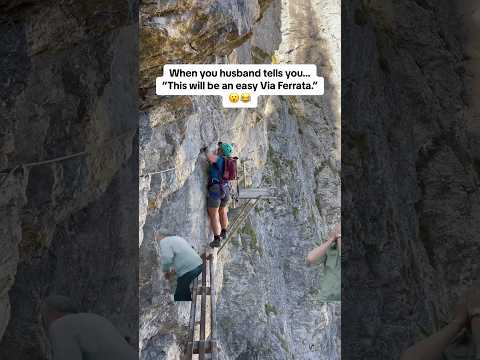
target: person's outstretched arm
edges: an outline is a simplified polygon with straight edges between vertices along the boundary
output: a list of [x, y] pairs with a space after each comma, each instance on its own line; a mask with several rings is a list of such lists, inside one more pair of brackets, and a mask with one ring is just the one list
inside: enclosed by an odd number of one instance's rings
[[207, 158], [210, 164], [215, 164], [217, 162], [218, 156], [218, 146], [214, 151], [210, 151], [210, 153], [207, 148], [206, 152], [207, 150]]
[[463, 327], [456, 323], [450, 323], [439, 331], [428, 338], [415, 344], [406, 350], [401, 356], [400, 360], [436, 360], [441, 359], [442, 354], [449, 344], [462, 328]]
[[468, 318], [465, 304], [459, 304], [457, 308], [456, 314], [453, 320], [447, 325], [429, 337], [411, 346], [401, 355], [400, 360], [439, 360], [447, 347], [455, 337], [466, 325]]
[[216, 163], [217, 159], [218, 156], [214, 153], [209, 153], [208, 155], [207, 153], [207, 158], [210, 163], [212, 164]]
[[334, 232], [331, 233], [327, 241], [311, 251], [310, 252], [307, 257], [307, 263], [309, 264], [313, 264], [315, 263], [325, 255], [328, 249], [332, 244], [340, 235], [340, 229], [339, 225], [337, 225]]

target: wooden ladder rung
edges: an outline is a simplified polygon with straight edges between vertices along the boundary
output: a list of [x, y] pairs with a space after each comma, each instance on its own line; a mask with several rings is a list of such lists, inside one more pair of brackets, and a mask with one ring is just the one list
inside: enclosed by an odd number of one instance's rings
[[[202, 294], [202, 286], [198, 286], [200, 287], [197, 287], [197, 296], [201, 296]], [[207, 287], [209, 286], [205, 287], [206, 293], [206, 295], [210, 295], [211, 293], [211, 287]]]
[[[205, 353], [208, 354], [206, 353], [210, 354], [212, 349], [211, 343], [210, 340], [206, 340], [204, 341], [205, 345]], [[194, 341], [193, 344], [193, 354], [199, 354], [200, 341]]]
[[[191, 360], [193, 355], [198, 355], [198, 360], [218, 360], [218, 347], [215, 338], [216, 331], [215, 328], [216, 319], [215, 312], [215, 291], [213, 275], [214, 273], [214, 254], [202, 254], [203, 263], [202, 268], [201, 284], [199, 284], [199, 278], [194, 279], [194, 286], [192, 290], [193, 295], [190, 314], [190, 327], [189, 340], [187, 344], [187, 349], [185, 356], [185, 360]], [[207, 296], [209, 296], [210, 310], [208, 315], [210, 318], [210, 336], [206, 338], [207, 306]], [[198, 324], [200, 328], [199, 340], [194, 340], [195, 336], [195, 330]], [[207, 286], [207, 262], [209, 265], [210, 286]], [[197, 306], [200, 305], [200, 319], [196, 319]], [[197, 300], [198, 295], [202, 298], [200, 304]]]

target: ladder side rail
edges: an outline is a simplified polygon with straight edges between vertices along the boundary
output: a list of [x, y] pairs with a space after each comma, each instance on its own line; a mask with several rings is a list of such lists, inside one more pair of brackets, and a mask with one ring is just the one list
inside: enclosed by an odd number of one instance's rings
[[233, 229], [236, 225], [238, 221], [238, 220], [246, 210], [247, 206], [248, 207], [251, 200], [249, 199], [246, 203], [241, 206], [240, 213], [236, 216], [231, 225], [230, 228]]
[[231, 236], [237, 228], [240, 221], [244, 214], [249, 212], [249, 207], [251, 203], [251, 202], [250, 198], [246, 203], [242, 205], [240, 212], [235, 218], [231, 224], [230, 227], [229, 235], [225, 242], [222, 245], [219, 250], [229, 241]]
[[222, 244], [218, 250], [217, 254], [221, 252], [221, 251], [226, 245], [226, 244], [230, 242], [233, 237], [234, 233], [237, 231], [240, 226], [248, 216], [250, 212], [255, 206], [259, 200], [260, 199], [255, 199], [255, 200], [248, 203], [248, 208], [246, 205], [245, 210], [245, 211], [240, 214], [237, 218], [238, 221], [236, 222], [234, 227], [231, 228], [230, 233], [226, 241]]
[[207, 265], [207, 261], [205, 252], [202, 256], [202, 277], [201, 300], [201, 309], [200, 328], [199, 351], [199, 360], [205, 360], [205, 338], [206, 316], [206, 281], [207, 273], [206, 275]]
[[217, 356], [216, 331], [216, 297], [214, 277], [215, 273], [215, 268], [213, 254], [209, 254], [210, 286], [210, 299], [211, 319], [210, 324], [211, 322], [211, 329], [210, 342], [211, 354], [212, 360], [217, 360]]
[[189, 333], [189, 338], [187, 346], [187, 350], [186, 354], [185, 359], [191, 359], [193, 354], [193, 348], [195, 332], [195, 325], [196, 309], [197, 291], [198, 281], [198, 277], [194, 279], [193, 283], [192, 294], [192, 298], [190, 314]]

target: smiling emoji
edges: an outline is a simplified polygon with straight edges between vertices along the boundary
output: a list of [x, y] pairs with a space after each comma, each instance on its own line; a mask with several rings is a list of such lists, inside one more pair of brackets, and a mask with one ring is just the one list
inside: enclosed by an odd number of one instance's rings
[[245, 102], [249, 102], [251, 98], [250, 94], [248, 93], [242, 93], [241, 96], [241, 101], [247, 103]]
[[237, 103], [239, 100], [239, 95], [236, 93], [232, 93], [229, 95], [229, 99], [231, 103]]

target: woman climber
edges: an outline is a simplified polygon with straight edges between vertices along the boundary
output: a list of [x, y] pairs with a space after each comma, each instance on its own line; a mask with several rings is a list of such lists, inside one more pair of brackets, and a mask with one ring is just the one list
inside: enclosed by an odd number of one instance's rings
[[232, 157], [233, 151], [233, 147], [231, 144], [219, 142], [215, 151], [206, 155], [209, 162], [208, 176], [207, 197], [207, 205], [209, 218], [214, 237], [210, 245], [212, 247], [219, 247], [221, 239], [226, 239], [228, 226], [229, 222], [228, 217], [228, 206], [230, 199], [229, 181], [236, 177], [236, 158]]

